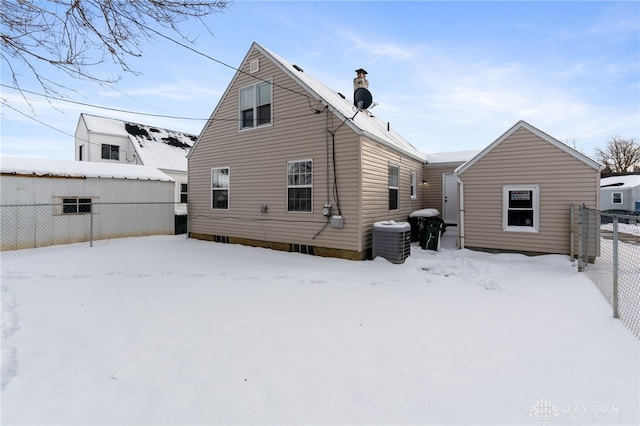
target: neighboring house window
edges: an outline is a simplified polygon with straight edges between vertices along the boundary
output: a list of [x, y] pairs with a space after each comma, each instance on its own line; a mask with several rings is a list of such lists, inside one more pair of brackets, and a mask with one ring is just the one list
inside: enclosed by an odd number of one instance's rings
[[262, 125], [272, 123], [271, 111], [272, 97], [272, 86], [271, 82], [262, 82], [245, 88], [240, 89], [239, 97], [240, 101], [239, 110], [240, 108], [240, 129], [256, 127]]
[[410, 198], [414, 201], [417, 197], [417, 175], [415, 171], [411, 171], [410, 194]]
[[117, 145], [101, 144], [102, 150], [102, 154], [101, 159], [119, 160], [119, 146]]
[[623, 204], [623, 196], [622, 192], [613, 192], [612, 195], [612, 204]]
[[513, 186], [503, 186], [503, 229], [507, 231], [530, 232], [538, 232], [539, 226], [539, 187], [536, 185], [513, 185]]
[[389, 200], [389, 210], [398, 210], [398, 195], [399, 173], [399, 167], [394, 165], [389, 164], [388, 169], [388, 178]]
[[225, 168], [213, 168], [211, 173], [212, 189], [212, 209], [223, 209], [228, 210], [229, 206], [229, 194], [230, 172], [229, 167]]
[[79, 148], [79, 161], [83, 161], [83, 149], [84, 145], [80, 145]]
[[287, 164], [287, 211], [292, 212], [311, 212], [312, 208], [313, 160], [301, 160], [299, 161], [289, 161]]
[[180, 183], [180, 203], [187, 203], [188, 198], [187, 195], [187, 184], [185, 183]]
[[92, 202], [91, 198], [68, 197], [62, 199], [62, 214], [68, 214], [91, 213], [92, 209]]

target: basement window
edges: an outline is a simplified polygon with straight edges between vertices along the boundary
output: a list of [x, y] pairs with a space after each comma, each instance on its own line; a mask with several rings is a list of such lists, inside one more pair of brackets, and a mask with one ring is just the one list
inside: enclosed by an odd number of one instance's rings
[[503, 230], [515, 232], [539, 232], [539, 185], [512, 185], [503, 187]]

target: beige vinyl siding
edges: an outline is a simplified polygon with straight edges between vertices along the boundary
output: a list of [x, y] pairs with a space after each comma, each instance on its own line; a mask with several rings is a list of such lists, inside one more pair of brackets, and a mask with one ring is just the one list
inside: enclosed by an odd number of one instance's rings
[[424, 176], [427, 182], [426, 188], [420, 189], [424, 191], [425, 199], [425, 208], [437, 208], [442, 215], [444, 210], [443, 201], [443, 174], [448, 173], [453, 173], [454, 170], [463, 163], [445, 163], [427, 164], [424, 168]]
[[[330, 199], [327, 200], [327, 136], [327, 111], [316, 115], [310, 108], [324, 109], [321, 104], [302, 95], [305, 91], [272, 62], [253, 49], [243, 64], [242, 73], [238, 73], [216, 110], [214, 119], [202, 134], [189, 159], [189, 231], [193, 233], [352, 250], [358, 250], [359, 178], [359, 151], [358, 136], [347, 126], [342, 126], [336, 136], [337, 181], [344, 228], [338, 229], [328, 226], [314, 238], [327, 222], [321, 211], [327, 201], [333, 205], [332, 214], [339, 214], [333, 192], [333, 172], [330, 151], [329, 188]], [[259, 82], [249, 74], [249, 62], [257, 57], [260, 61], [260, 70], [253, 76], [273, 80], [272, 105], [273, 124], [238, 131], [238, 89]], [[313, 159], [313, 212], [287, 212], [287, 161]], [[210, 172], [213, 167], [230, 167], [229, 210], [211, 210], [211, 189]], [[329, 116], [330, 129], [339, 126], [342, 121]], [[261, 204], [267, 204], [267, 213], [260, 213]]]
[[[550, 253], [570, 253], [570, 205], [584, 204], [595, 209], [598, 204], [599, 172], [525, 129], [519, 129], [463, 172], [460, 177], [464, 184], [464, 235], [466, 247]], [[532, 233], [503, 231], [503, 185], [539, 185], [539, 233]]]
[[[371, 248], [371, 243], [373, 224], [378, 221], [393, 220], [400, 222], [406, 222], [410, 213], [423, 208], [424, 194], [420, 187], [423, 177], [423, 163], [419, 161], [401, 154], [369, 139], [363, 137], [362, 142], [362, 221], [361, 226], [363, 251]], [[399, 181], [398, 210], [389, 211], [388, 167], [389, 163], [399, 167]], [[411, 171], [415, 171], [417, 180], [417, 195], [415, 200], [411, 200], [410, 193], [410, 187]]]

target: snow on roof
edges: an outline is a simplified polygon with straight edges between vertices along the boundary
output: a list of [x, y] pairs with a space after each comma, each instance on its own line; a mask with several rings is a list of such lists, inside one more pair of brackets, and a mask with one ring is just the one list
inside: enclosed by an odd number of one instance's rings
[[456, 151], [437, 153], [426, 154], [426, 160], [428, 164], [445, 163], [462, 163], [468, 161], [477, 155], [482, 151], [479, 150], [467, 150], [463, 151]]
[[189, 134], [136, 123], [85, 114], [81, 114], [89, 132], [129, 137], [142, 164], [165, 170], [187, 171], [187, 155], [198, 136]]
[[17, 174], [22, 175], [66, 177], [95, 178], [129, 179], [163, 181], [173, 181], [172, 178], [154, 167], [119, 163], [85, 162], [66, 160], [55, 160], [30, 158], [2, 157], [0, 163], [0, 172], [4, 174]]
[[624, 176], [614, 176], [602, 178], [600, 184], [601, 188], [609, 187], [610, 188], [626, 189], [640, 186], [640, 175], [628, 175]]
[[314, 93], [319, 99], [323, 100], [336, 112], [352, 122], [364, 135], [405, 153], [417, 159], [425, 161], [425, 154], [418, 150], [400, 135], [392, 129], [388, 129], [387, 123], [364, 111], [356, 113], [358, 111], [351, 101], [346, 99], [337, 92], [324, 84], [308, 73], [299, 70], [290, 63], [269, 50], [254, 42], [255, 46], [267, 56], [271, 58], [312, 93]]

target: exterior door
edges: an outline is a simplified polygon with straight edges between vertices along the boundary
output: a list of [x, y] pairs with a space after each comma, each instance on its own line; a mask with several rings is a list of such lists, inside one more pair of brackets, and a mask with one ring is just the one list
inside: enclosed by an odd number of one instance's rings
[[449, 225], [457, 225], [458, 202], [457, 189], [457, 183], [453, 173], [445, 173], [443, 176], [443, 202], [442, 204], [443, 208], [442, 217], [445, 223]]

